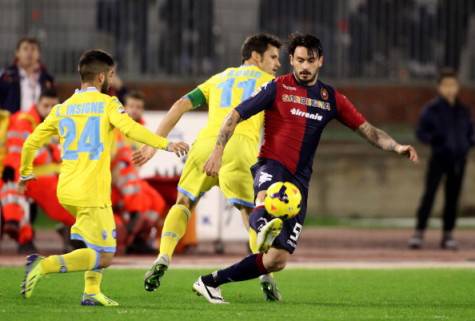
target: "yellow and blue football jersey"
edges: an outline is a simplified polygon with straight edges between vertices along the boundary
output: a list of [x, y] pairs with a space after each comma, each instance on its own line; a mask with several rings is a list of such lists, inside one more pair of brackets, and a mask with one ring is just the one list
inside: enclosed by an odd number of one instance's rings
[[33, 161], [36, 150], [53, 135], [59, 135], [62, 149], [62, 160], [57, 191], [58, 198], [62, 204], [84, 207], [111, 206], [111, 174], [110, 169], [111, 149], [114, 138], [114, 127], [118, 129], [127, 136], [135, 140], [152, 146], [156, 148], [166, 148], [168, 140], [154, 134], [130, 118], [125, 112], [123, 107], [116, 97], [112, 97], [102, 93], [92, 86], [78, 91], [62, 104], [54, 106], [47, 118], [40, 124], [28, 138], [23, 146], [21, 162], [20, 175], [25, 178], [33, 175]]
[[227, 114], [244, 100], [248, 98], [265, 84], [275, 78], [254, 65], [243, 65], [239, 67], [228, 68], [222, 72], [213, 76], [187, 95], [195, 108], [207, 103], [209, 108], [208, 123], [201, 131], [189, 153], [177, 189], [193, 201], [197, 201], [201, 195], [217, 184], [231, 204], [252, 207], [254, 198], [253, 181], [250, 168], [257, 160], [258, 144], [263, 122], [263, 113], [258, 114], [238, 124], [233, 135], [228, 143], [224, 152], [222, 165], [218, 177], [207, 176], [202, 169], [213, 149], [220, 129]]
[[[250, 96], [263, 85], [275, 78], [254, 65], [242, 65], [242, 66], [228, 68], [222, 72], [213, 76], [203, 83], [198, 86], [206, 100], [209, 109], [207, 126], [201, 130], [198, 138], [212, 137], [217, 136], [222, 125], [224, 119], [231, 109], [235, 107]], [[262, 112], [249, 119], [238, 124], [234, 133], [247, 136], [257, 142], [258, 142], [264, 118]]]

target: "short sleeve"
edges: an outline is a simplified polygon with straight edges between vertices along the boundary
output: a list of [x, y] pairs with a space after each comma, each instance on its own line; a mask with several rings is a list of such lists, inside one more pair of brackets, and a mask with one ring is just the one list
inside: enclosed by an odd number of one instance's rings
[[215, 81], [215, 79], [219, 74], [213, 76], [201, 84], [196, 87], [199, 89], [206, 100], [207, 104], [209, 101], [209, 97], [210, 91], [212, 86]]
[[252, 96], [240, 104], [235, 108], [238, 113], [242, 119], [247, 119], [260, 112], [271, 107], [275, 99], [276, 93], [276, 84], [274, 80], [269, 82], [264, 85]]
[[363, 115], [359, 112], [353, 104], [348, 98], [337, 91], [335, 91], [336, 104], [337, 110], [338, 116], [337, 114], [337, 119], [346, 126], [353, 130], [355, 130], [361, 126], [366, 120]]

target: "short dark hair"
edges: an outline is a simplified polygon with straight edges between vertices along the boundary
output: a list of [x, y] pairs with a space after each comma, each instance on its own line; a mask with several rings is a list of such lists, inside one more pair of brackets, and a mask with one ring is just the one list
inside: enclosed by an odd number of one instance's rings
[[275, 36], [265, 33], [260, 33], [247, 37], [243, 44], [241, 48], [241, 58], [242, 62], [243, 62], [251, 58], [252, 52], [254, 51], [262, 55], [267, 50], [269, 45], [280, 49], [282, 45], [281, 41]]
[[39, 101], [40, 100], [45, 97], [50, 98], [59, 98], [57, 91], [54, 87], [50, 87], [52, 88], [47, 88], [43, 89], [39, 97]]
[[449, 78], [453, 78], [458, 79], [456, 70], [450, 67], [444, 67], [439, 70], [437, 78], [437, 84], [440, 84], [444, 79]]
[[143, 92], [138, 90], [133, 90], [126, 94], [125, 99], [130, 98], [136, 99], [145, 102], [145, 96]]
[[297, 47], [301, 46], [307, 48], [307, 50], [317, 53], [318, 57], [321, 57], [323, 54], [323, 50], [322, 45], [320, 39], [310, 34], [293, 33], [289, 35], [288, 51], [289, 55], [293, 55]]
[[110, 54], [105, 51], [98, 49], [95, 49], [84, 52], [81, 56], [79, 61], [78, 70], [82, 81], [92, 81], [100, 73], [104, 72], [108, 72], [115, 64], [114, 60]]
[[36, 45], [39, 50], [41, 49], [40, 43], [39, 40], [33, 37], [26, 36], [19, 39], [16, 46], [16, 50], [19, 50], [21, 46], [23, 43], [27, 43], [31, 44]]

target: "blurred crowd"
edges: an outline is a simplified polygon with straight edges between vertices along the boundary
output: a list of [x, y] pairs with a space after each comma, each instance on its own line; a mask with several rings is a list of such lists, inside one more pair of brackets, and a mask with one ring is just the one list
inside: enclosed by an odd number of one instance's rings
[[[76, 219], [60, 205], [56, 196], [61, 150], [56, 138], [40, 149], [34, 163], [36, 180], [30, 184], [25, 194], [19, 192], [17, 186], [22, 146], [29, 134], [45, 119], [52, 107], [60, 102], [55, 86], [54, 78], [48, 71], [41, 58], [41, 45], [37, 39], [26, 37], [19, 40], [13, 55], [12, 63], [0, 71], [0, 170], [2, 177], [0, 183], [1, 237], [9, 237], [17, 243], [19, 253], [36, 252], [34, 223], [40, 208], [49, 218], [58, 223], [57, 231], [63, 240], [64, 251], [69, 251], [69, 228]], [[416, 131], [418, 139], [432, 148], [421, 204], [418, 209], [414, 235], [409, 241], [409, 247], [415, 249], [422, 248], [425, 232], [438, 186], [445, 179], [445, 201], [441, 247], [447, 249], [457, 249], [458, 245], [452, 234], [456, 224], [458, 202], [463, 182], [466, 161], [469, 150], [475, 143], [472, 123], [468, 108], [458, 99], [459, 85], [455, 71], [444, 68], [437, 79], [438, 94], [423, 110]], [[156, 253], [157, 239], [160, 233], [165, 214], [169, 205], [158, 189], [139, 176], [139, 169], [132, 162], [132, 153], [140, 147], [117, 131], [111, 166], [113, 181], [112, 199], [117, 229], [118, 253]], [[137, 122], [144, 123], [145, 98], [142, 92], [128, 90], [118, 75], [111, 85], [111, 95], [117, 96], [124, 106], [127, 113]]]
[[[293, 31], [317, 34], [326, 46], [326, 66], [322, 72], [328, 77], [341, 79], [390, 80], [402, 81], [431, 79], [435, 77], [439, 66], [449, 66], [459, 69], [461, 79], [475, 81], [475, 2], [468, 0], [339, 0], [335, 1], [315, 0], [262, 0], [243, 3], [238, 0], [89, 0], [50, 2], [44, 3], [32, 0], [24, 0], [21, 6], [12, 6], [0, 11], [0, 21], [7, 21], [11, 18], [23, 22], [19, 25], [5, 23], [0, 31], [0, 63], [4, 63], [13, 38], [24, 33], [33, 34], [48, 42], [45, 48], [50, 69], [61, 75], [73, 76], [76, 71], [71, 65], [84, 47], [91, 47], [98, 41], [113, 51], [124, 75], [137, 78], [145, 76], [160, 77], [165, 80], [167, 76], [202, 78], [234, 61], [231, 53], [238, 48], [245, 33], [253, 29], [278, 35], [283, 38]], [[69, 19], [57, 19], [58, 9]], [[236, 17], [248, 17], [233, 23], [228, 23]], [[89, 28], [77, 28], [86, 22]], [[49, 39], [61, 39], [53, 44]], [[75, 14], [79, 9], [83, 14]]]
[[376, 77], [383, 78], [389, 76], [395, 79], [430, 79], [437, 75], [437, 65], [457, 67], [461, 65], [462, 54], [470, 45], [470, 22], [475, 12], [475, 8], [470, 0], [451, 0], [428, 1], [406, 0], [377, 0], [355, 1], [349, 5], [343, 15], [341, 9], [342, 4], [337, 1], [309, 0], [294, 0], [290, 8], [287, 0], [260, 0], [259, 25], [261, 29], [284, 37], [291, 30], [305, 30], [317, 34], [326, 46], [326, 53], [328, 60], [326, 75], [335, 77], [339, 74], [328, 66], [334, 64], [341, 54], [341, 44], [347, 51], [348, 67], [346, 77]]

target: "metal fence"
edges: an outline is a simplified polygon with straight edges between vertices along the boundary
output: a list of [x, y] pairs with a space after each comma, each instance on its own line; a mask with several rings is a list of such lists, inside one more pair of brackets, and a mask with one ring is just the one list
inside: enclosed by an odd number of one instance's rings
[[[353, 80], [403, 82], [431, 79], [440, 66], [452, 66], [458, 69], [464, 81], [475, 83], [475, 1], [466, 0], [214, 0], [0, 0], [0, 63], [4, 65], [12, 61], [17, 39], [24, 35], [32, 35], [41, 39], [43, 60], [53, 74], [59, 77], [75, 77], [77, 59], [81, 52], [89, 48], [99, 47], [112, 51], [119, 62], [120, 73], [129, 79], [176, 79], [182, 81], [203, 78], [229, 65], [239, 64], [239, 49], [245, 36], [260, 31], [268, 31], [285, 39], [291, 31], [310, 32], [319, 36], [323, 42], [326, 62], [323, 71], [326, 77], [341, 80]], [[285, 53], [282, 60], [287, 60]]]

